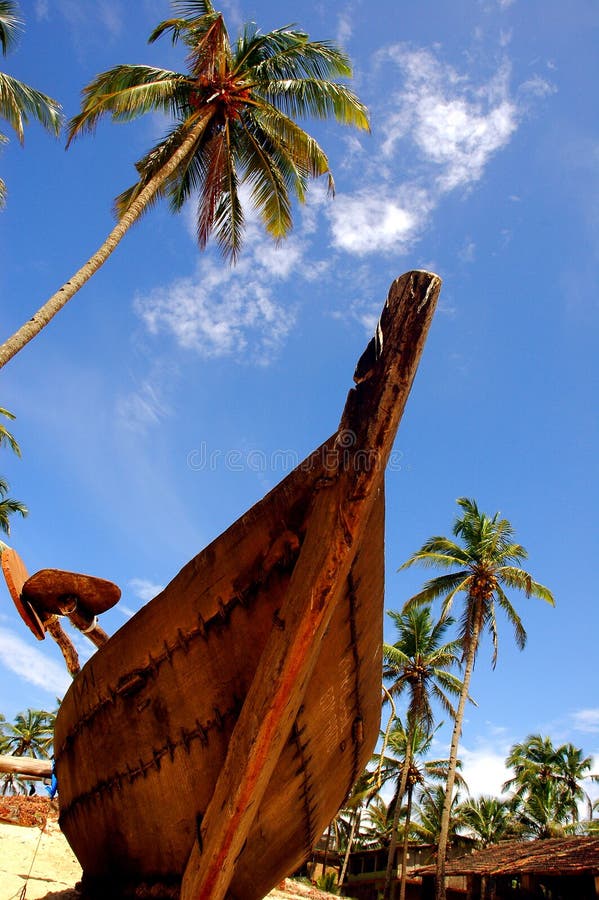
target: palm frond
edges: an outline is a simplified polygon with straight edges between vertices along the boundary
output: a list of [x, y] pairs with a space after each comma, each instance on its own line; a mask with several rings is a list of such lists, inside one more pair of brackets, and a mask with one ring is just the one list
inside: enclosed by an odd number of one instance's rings
[[211, 15], [215, 13], [214, 5], [208, 0], [171, 0], [171, 4], [175, 10], [179, 12], [184, 17], [189, 20], [193, 20], [206, 15]]
[[224, 256], [234, 261], [240, 251], [243, 226], [243, 213], [238, 194], [238, 180], [235, 168], [234, 136], [228, 125], [221, 131], [216, 133], [207, 145], [205, 154], [206, 174], [198, 206], [198, 240], [200, 247], [204, 247], [211, 233], [215, 234], [217, 241]]
[[102, 116], [108, 114], [115, 121], [127, 122], [151, 111], [170, 112], [176, 114], [179, 95], [183, 84], [188, 82], [186, 76], [173, 71], [142, 65], [120, 65], [99, 75], [82, 90], [82, 111], [68, 122], [68, 133], [67, 146], [83, 132], [93, 132]]
[[495, 591], [499, 604], [507, 616], [514, 629], [516, 643], [521, 651], [525, 647], [527, 639], [527, 634], [523, 626], [522, 621], [500, 585], [498, 585]]
[[551, 605], [555, 607], [555, 601], [553, 595], [549, 589], [535, 581], [529, 573], [519, 568], [511, 566], [502, 566], [497, 569], [497, 576], [509, 587], [518, 589], [524, 591], [527, 596], [534, 596], [547, 602]]
[[0, 73], [0, 115], [9, 123], [16, 133], [20, 142], [24, 142], [24, 127], [29, 121], [30, 117], [38, 121], [43, 127], [57, 135], [60, 131], [62, 121], [61, 108], [59, 104], [48, 96], [36, 90], [4, 73]]
[[339, 77], [348, 78], [352, 76], [352, 67], [348, 55], [331, 41], [310, 41], [308, 35], [287, 26], [262, 35], [256, 32], [247, 34], [245, 41], [238, 43], [238, 51], [235, 58], [244, 59], [244, 66], [251, 70], [254, 77], [261, 81], [279, 81], [289, 79], [307, 79], [328, 80]]
[[245, 151], [241, 163], [244, 169], [244, 177], [251, 186], [251, 195], [253, 204], [260, 213], [266, 228], [277, 239], [283, 237], [289, 230], [292, 224], [291, 207], [288, 190], [280, 164], [284, 161], [281, 154], [273, 153], [273, 148], [265, 141], [260, 141], [258, 129], [248, 127], [244, 121], [245, 137], [244, 143]]
[[2, 49], [2, 54], [6, 55], [9, 50], [15, 45], [18, 39], [18, 32], [23, 28], [23, 22], [18, 13], [18, 5], [12, 0], [0, 0], [0, 45]]
[[442, 618], [446, 618], [449, 613], [455, 595], [461, 591], [467, 591], [471, 578], [471, 574], [468, 570], [437, 577], [427, 582], [421, 591], [406, 601], [403, 608], [407, 612], [410, 608], [424, 605], [441, 597], [444, 597]]
[[254, 108], [248, 110], [247, 114], [243, 119], [244, 123], [262, 142], [266, 136], [271, 145], [292, 164], [287, 182], [289, 187], [293, 189], [299, 200], [303, 202], [307, 177], [317, 178], [330, 172], [327, 156], [315, 140], [295, 122], [279, 110], [263, 102], [258, 102]]
[[259, 84], [256, 89], [266, 100], [287, 114], [294, 117], [327, 119], [332, 116], [341, 124], [353, 126], [366, 131], [370, 131], [370, 126], [367, 109], [352, 90], [342, 84], [314, 78], [300, 78], [278, 81], [269, 81], [267, 87], [262, 91]]
[[[19, 457], [21, 456], [21, 451], [18, 443], [12, 434], [4, 425], [0, 424], [0, 446], [7, 444], [14, 453]], [[10, 420], [14, 420], [16, 415], [4, 408], [0, 408], [0, 415], [1, 415]]]

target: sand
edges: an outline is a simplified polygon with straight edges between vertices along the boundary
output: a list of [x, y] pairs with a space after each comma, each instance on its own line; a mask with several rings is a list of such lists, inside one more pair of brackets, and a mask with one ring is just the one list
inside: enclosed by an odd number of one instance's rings
[[[25, 900], [80, 900], [80, 894], [74, 889], [81, 876], [81, 869], [58, 825], [56, 806], [43, 798], [8, 797], [0, 799], [0, 900], [19, 900], [25, 885]], [[332, 895], [321, 892], [305, 884], [286, 879], [283, 885], [271, 892], [268, 896], [272, 900], [331, 900]]]

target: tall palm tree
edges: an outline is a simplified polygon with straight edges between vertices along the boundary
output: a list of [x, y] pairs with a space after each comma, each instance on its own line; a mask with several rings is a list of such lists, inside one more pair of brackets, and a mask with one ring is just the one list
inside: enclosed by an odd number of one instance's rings
[[436, 900], [446, 900], [445, 867], [449, 822], [459, 744], [473, 667], [483, 632], [488, 629], [493, 641], [493, 667], [497, 657], [497, 634], [496, 605], [503, 610], [514, 628], [516, 643], [521, 650], [526, 643], [526, 632], [519, 617], [503, 588], [522, 590], [528, 596], [536, 596], [554, 605], [553, 596], [547, 588], [533, 580], [532, 576], [518, 565], [527, 558], [526, 549], [514, 541], [514, 530], [511, 524], [497, 513], [492, 517], [480, 512], [474, 499], [461, 498], [457, 502], [462, 512], [454, 521], [453, 534], [457, 540], [441, 536], [432, 537], [402, 565], [402, 569], [416, 564], [453, 570], [428, 581], [420, 592], [406, 602], [404, 609], [416, 608], [442, 598], [441, 618], [446, 619], [458, 594], [465, 595], [460, 621], [460, 638], [464, 663], [464, 677], [450, 746], [450, 763], [437, 859], [436, 880]]
[[[53, 99], [0, 71], [0, 116], [14, 129], [21, 145], [24, 141], [24, 127], [32, 116], [48, 130], [58, 135], [62, 121], [60, 105]], [[18, 14], [18, 4], [13, 0], [0, 0], [0, 46], [4, 57], [15, 44], [18, 34], [23, 24]], [[6, 185], [0, 178], [0, 206], [4, 205], [6, 197]], [[0, 144], [8, 142], [6, 136], [0, 133]]]
[[[385, 900], [392, 897], [394, 888], [393, 873], [397, 842], [397, 827], [402, 801], [407, 787], [417, 738], [426, 739], [432, 730], [433, 716], [431, 702], [434, 698], [453, 718], [455, 712], [448, 695], [460, 696], [462, 685], [460, 680], [448, 670], [459, 663], [458, 651], [460, 643], [456, 641], [444, 642], [445, 634], [454, 621], [450, 618], [434, 624], [429, 607], [409, 609], [403, 613], [389, 612], [397, 631], [398, 639], [393, 645], [385, 644], [383, 678], [389, 683], [388, 690], [392, 698], [407, 691], [409, 696], [406, 720], [405, 753], [401, 775], [396, 792], [394, 817], [388, 856], [384, 893]], [[405, 896], [405, 866], [402, 866], [400, 900]]]
[[103, 264], [131, 225], [161, 197], [167, 197], [173, 211], [179, 211], [190, 197], [197, 194], [197, 237], [201, 249], [213, 233], [225, 256], [235, 261], [241, 247], [244, 218], [239, 196], [239, 183], [247, 182], [253, 206], [257, 209], [268, 232], [278, 241], [292, 228], [291, 194], [304, 201], [308, 179], [327, 175], [333, 188], [327, 157], [316, 141], [294, 121], [297, 117], [335, 118], [342, 123], [368, 129], [367, 109], [347, 86], [333, 79], [352, 75], [348, 57], [330, 42], [313, 42], [302, 32], [285, 27], [263, 35], [255, 26], [247, 26], [232, 47], [222, 13], [215, 10], [210, 0], [171, 0], [178, 17], [164, 21], [151, 33], [150, 42], [169, 32], [174, 44], [182, 41], [187, 53], [188, 71], [177, 72], [144, 65], [120, 65], [97, 76], [83, 91], [82, 111], [69, 123], [68, 144], [83, 132], [92, 132], [101, 118], [109, 114], [115, 122], [125, 122], [151, 111], [169, 114], [175, 122], [166, 136], [137, 163], [138, 181], [114, 201], [118, 223], [94, 256], [0, 348], [0, 368], [34, 337]]

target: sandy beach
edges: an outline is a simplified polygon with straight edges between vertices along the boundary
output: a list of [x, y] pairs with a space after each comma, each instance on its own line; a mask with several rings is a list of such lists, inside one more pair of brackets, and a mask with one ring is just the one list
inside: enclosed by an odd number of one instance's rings
[[[80, 900], [80, 895], [74, 888], [81, 877], [81, 868], [59, 827], [57, 819], [58, 812], [56, 802], [51, 803], [43, 797], [2, 797], [0, 801], [0, 900], [20, 900], [22, 889], [26, 886], [25, 900]], [[332, 897], [307, 885], [287, 879], [284, 883], [267, 896], [273, 900], [325, 900]]]

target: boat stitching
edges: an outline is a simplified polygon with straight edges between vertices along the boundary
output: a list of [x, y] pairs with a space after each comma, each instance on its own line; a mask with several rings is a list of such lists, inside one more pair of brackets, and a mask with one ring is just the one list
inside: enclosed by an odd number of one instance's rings
[[[102, 697], [85, 713], [80, 715], [56, 752], [58, 757], [69, 750], [70, 746], [82, 730], [107, 706], [115, 703], [120, 696], [128, 696], [140, 690], [150, 678], [155, 679], [161, 666], [166, 662], [171, 662], [174, 655], [179, 652], [188, 653], [190, 644], [199, 639], [208, 641], [211, 631], [215, 631], [228, 623], [233, 612], [237, 607], [248, 608], [266, 585], [273, 574], [288, 574], [293, 570], [301, 548], [300, 538], [295, 544], [288, 543], [282, 548], [280, 557], [274, 561], [270, 555], [270, 566], [260, 577], [254, 576], [247, 587], [240, 591], [227, 603], [218, 598], [218, 611], [206, 621], [199, 612], [197, 615], [197, 625], [186, 632], [177, 627], [177, 639], [171, 644], [164, 640], [162, 653], [156, 656], [148, 652], [148, 661], [145, 666], [136, 668], [120, 677], [115, 687], [108, 687], [106, 696]], [[76, 696], [80, 696], [88, 691], [90, 678], [93, 682], [93, 664], [89, 671], [82, 672], [72, 688]], [[273, 624], [279, 628], [281, 624], [277, 609], [273, 616]], [[140, 712], [147, 704], [143, 704], [136, 710]], [[256, 571], [258, 567], [255, 563], [252, 571]], [[261, 565], [264, 558], [260, 557]]]
[[152, 758], [145, 761], [140, 758], [137, 767], [132, 768], [128, 764], [126, 769], [98, 782], [90, 789], [73, 798], [69, 804], [61, 808], [60, 818], [66, 817], [73, 812], [74, 807], [93, 801], [101, 794], [115, 790], [121, 790], [122, 784], [126, 780], [130, 785], [140, 777], [146, 778], [149, 770], [153, 769], [159, 771], [164, 757], [168, 755], [172, 761], [177, 750], [182, 748], [189, 754], [191, 742], [199, 740], [204, 748], [208, 744], [210, 732], [215, 730], [222, 732], [226, 725], [227, 720], [231, 719], [233, 724], [238, 719], [242, 704], [242, 700], [235, 698], [233, 705], [223, 712], [214, 707], [214, 717], [203, 724], [196, 720], [195, 728], [188, 730], [184, 728], [180, 729], [181, 736], [179, 740], [173, 741], [169, 736], [164, 744], [160, 748], [152, 750]]
[[353, 659], [354, 687], [352, 694], [354, 702], [354, 718], [352, 728], [352, 739], [353, 759], [352, 770], [347, 792], [348, 797], [362, 770], [360, 750], [364, 740], [364, 723], [362, 711], [360, 686], [361, 660], [358, 650], [358, 637], [356, 619], [356, 615], [359, 604], [357, 596], [357, 588], [359, 584], [355, 582], [353, 570], [348, 575], [348, 587], [350, 643]]
[[300, 718], [305, 708], [301, 706], [293, 725], [290, 740], [295, 746], [294, 758], [300, 762], [295, 774], [301, 775], [302, 781], [300, 789], [305, 824], [304, 835], [304, 851], [308, 857], [319, 836], [316, 832], [314, 815], [316, 811], [317, 804], [313, 794], [312, 777], [309, 770], [309, 763], [313, 757], [307, 755], [309, 740], [302, 742], [302, 736], [306, 729], [306, 724], [300, 725]]

